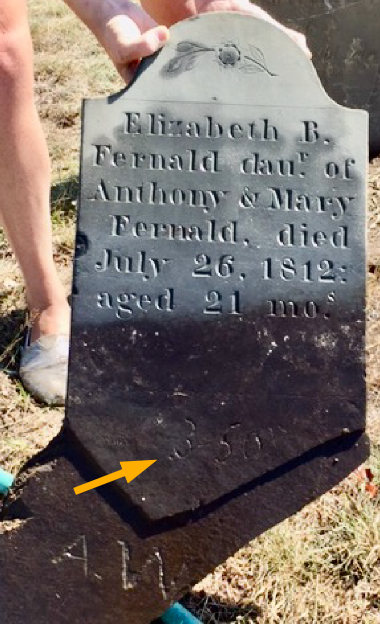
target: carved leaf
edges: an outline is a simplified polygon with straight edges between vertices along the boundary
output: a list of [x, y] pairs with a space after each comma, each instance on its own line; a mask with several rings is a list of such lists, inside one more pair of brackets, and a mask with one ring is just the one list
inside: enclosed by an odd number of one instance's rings
[[195, 66], [196, 58], [195, 56], [189, 56], [187, 60], [185, 66], [185, 70], [187, 71], [191, 70]]
[[240, 70], [245, 73], [248, 74], [254, 74], [259, 73], [265, 71], [261, 66], [254, 64], [248, 64], [247, 62], [247, 64], [240, 66]]
[[241, 69], [247, 73], [252, 73], [250, 74], [256, 73], [262, 71], [266, 72], [269, 76], [276, 76], [268, 69], [263, 52], [255, 46], [249, 45], [250, 54], [244, 56], [244, 60], [248, 61], [251, 67], [257, 67], [256, 71], [253, 70], [249, 71], [246, 69]]
[[182, 54], [187, 54], [196, 51], [208, 50], [206, 48], [200, 44], [190, 41], [184, 41], [177, 44], [176, 51]]
[[181, 71], [183, 63], [183, 59], [180, 57], [176, 57], [172, 59], [166, 64], [165, 69], [168, 73], [175, 73]]
[[259, 63], [265, 67], [266, 69], [266, 64], [264, 55], [262, 51], [258, 48], [252, 45], [249, 45], [250, 55], [250, 56], [254, 61]]

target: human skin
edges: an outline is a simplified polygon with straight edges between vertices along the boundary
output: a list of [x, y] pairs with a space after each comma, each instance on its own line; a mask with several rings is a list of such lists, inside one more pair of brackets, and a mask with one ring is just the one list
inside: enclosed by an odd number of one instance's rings
[[[0, 217], [19, 263], [25, 280], [27, 301], [33, 322], [32, 341], [46, 334], [69, 334], [70, 310], [53, 261], [52, 235], [50, 217], [50, 165], [47, 147], [34, 102], [33, 81], [33, 57], [32, 44], [28, 25], [26, 0], [0, 0], [0, 153], [4, 155], [0, 168]], [[67, 4], [90, 29], [105, 49], [126, 83], [130, 81], [139, 61], [160, 49], [169, 39], [168, 27], [180, 20], [202, 12], [221, 11], [239, 11], [271, 21], [284, 30], [308, 53], [304, 36], [284, 28], [263, 11], [245, 0], [142, 0], [142, 8], [127, 0], [64, 0]]]
[[141, 5], [157, 23], [163, 24], [169, 27], [176, 22], [200, 13], [222, 11], [228, 11], [244, 13], [262, 19], [271, 23], [287, 33], [301, 48], [311, 58], [311, 54], [307, 46], [306, 39], [302, 34], [285, 27], [274, 19], [265, 11], [248, 0], [185, 0], [182, 2], [174, 2], [171, 0], [162, 0], [158, 3], [157, 0], [141, 0]]
[[169, 35], [167, 28], [181, 20], [200, 13], [220, 11], [236, 11], [255, 16], [270, 22], [287, 33], [304, 51], [307, 55], [311, 56], [304, 36], [283, 26], [272, 18], [268, 13], [246, 0], [141, 0], [141, 8], [128, 0], [65, 0], [67, 4], [93, 32], [107, 52], [124, 80], [128, 83], [132, 77], [136, 66], [136, 61], [155, 52], [167, 42]]
[[0, 5], [0, 151], [2, 155], [0, 167], [0, 217], [19, 262], [25, 280], [28, 308], [39, 316], [36, 322], [36, 338], [41, 333], [69, 333], [69, 310], [64, 290], [59, 280], [53, 259], [50, 213], [50, 167], [47, 147], [34, 102], [33, 71], [33, 53], [27, 18], [26, 0], [1, 0]]

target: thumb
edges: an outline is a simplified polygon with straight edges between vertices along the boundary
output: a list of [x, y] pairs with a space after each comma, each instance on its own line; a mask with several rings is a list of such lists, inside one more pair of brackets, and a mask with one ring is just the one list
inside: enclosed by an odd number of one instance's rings
[[163, 47], [169, 39], [169, 30], [163, 26], [159, 26], [149, 30], [133, 39], [123, 44], [119, 42], [118, 58], [116, 66], [123, 79], [128, 83], [133, 77], [141, 59], [153, 54]]

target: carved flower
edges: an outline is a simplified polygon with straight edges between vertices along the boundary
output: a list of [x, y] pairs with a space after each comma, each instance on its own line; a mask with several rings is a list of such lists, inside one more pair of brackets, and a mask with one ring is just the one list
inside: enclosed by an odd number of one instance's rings
[[240, 51], [235, 44], [229, 43], [223, 45], [223, 46], [219, 48], [219, 59], [224, 65], [234, 66], [240, 61], [241, 55]]

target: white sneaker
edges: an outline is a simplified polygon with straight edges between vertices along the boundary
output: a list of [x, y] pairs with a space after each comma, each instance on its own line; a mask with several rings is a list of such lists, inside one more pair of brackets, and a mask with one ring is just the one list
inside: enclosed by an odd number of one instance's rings
[[26, 338], [25, 345], [22, 351], [19, 374], [24, 387], [28, 390], [33, 397], [48, 405], [63, 406], [65, 403], [67, 388], [69, 347], [69, 335], [48, 335], [42, 336], [37, 340], [30, 344], [30, 329]]

